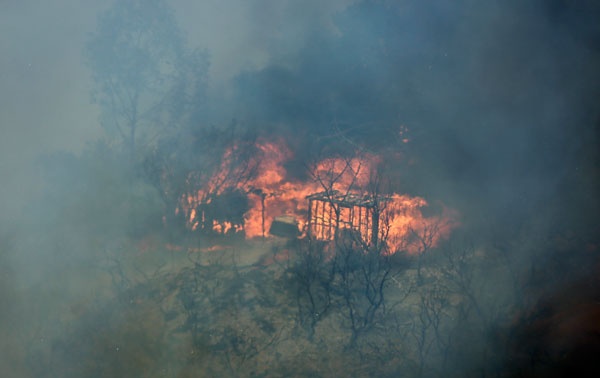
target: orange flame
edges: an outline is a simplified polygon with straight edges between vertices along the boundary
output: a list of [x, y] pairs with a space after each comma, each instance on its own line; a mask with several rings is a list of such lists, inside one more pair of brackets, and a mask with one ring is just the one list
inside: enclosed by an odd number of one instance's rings
[[[312, 180], [305, 182], [290, 179], [284, 165], [294, 156], [283, 142], [260, 141], [256, 146], [260, 156], [252, 157], [245, 167], [232, 164], [237, 147], [233, 146], [224, 153], [220, 168], [209, 180], [205, 187], [192, 194], [183, 195], [177, 212], [181, 211], [185, 214], [189, 227], [193, 230], [204, 228], [206, 222], [212, 222], [207, 227], [221, 234], [244, 231], [246, 238], [268, 236], [273, 221], [277, 216], [290, 215], [297, 219], [300, 229], [306, 232], [309, 213], [316, 210], [308, 208], [307, 196], [319, 192], [338, 192], [344, 195], [368, 195], [368, 188], [380, 159], [376, 156], [365, 154], [359, 158], [327, 158], [315, 164], [312, 174]], [[368, 215], [359, 205], [351, 207], [343, 206], [330, 209], [321, 209], [324, 215], [321, 224], [313, 224], [313, 233], [323, 240], [333, 240], [336, 233], [325, 229], [323, 224], [331, 225], [334, 221], [332, 214], [336, 214], [335, 229], [348, 228], [359, 231], [363, 240], [373, 240], [373, 232], [377, 232], [378, 240], [385, 240], [390, 253], [402, 250], [415, 254], [436, 246], [440, 239], [448, 236], [453, 226], [451, 220], [455, 215], [448, 211], [434, 217], [424, 217], [420, 210], [428, 205], [423, 198], [397, 194], [382, 197], [382, 208], [377, 211], [377, 230], [373, 231], [373, 214]], [[226, 190], [236, 189], [247, 196], [248, 209], [243, 216], [243, 224], [234, 224], [230, 221], [209, 220], [203, 209]], [[253, 175], [243, 176], [248, 167], [254, 168]]]

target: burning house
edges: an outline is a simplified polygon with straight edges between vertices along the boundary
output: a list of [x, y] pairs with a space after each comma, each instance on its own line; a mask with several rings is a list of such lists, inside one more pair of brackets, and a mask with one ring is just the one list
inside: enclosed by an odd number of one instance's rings
[[381, 202], [390, 200], [386, 197], [378, 199], [370, 195], [362, 195], [355, 193], [342, 193], [338, 191], [324, 191], [308, 196], [308, 207], [307, 234], [318, 240], [328, 241], [335, 240], [342, 232], [354, 234], [359, 237], [362, 242], [366, 244], [376, 245], [379, 233]]
[[[308, 235], [317, 240], [332, 241], [345, 234], [366, 245], [377, 245], [383, 237], [390, 250], [404, 249], [416, 253], [405, 242], [408, 235], [426, 231], [441, 224], [450, 224], [444, 221], [448, 214], [425, 217], [421, 211], [428, 204], [423, 198], [400, 194], [370, 195], [366, 189], [378, 162], [377, 157], [368, 155], [352, 158], [327, 158], [314, 165], [310, 180], [300, 181], [287, 174], [285, 164], [293, 155], [284, 143], [262, 141], [255, 147], [261, 154], [253, 164], [254, 170], [244, 169], [230, 164], [235, 148], [225, 152], [222, 164], [207, 181], [205, 185], [183, 195], [176, 211], [184, 215], [189, 229], [193, 231], [216, 232], [220, 234], [241, 233], [247, 238], [277, 236], [290, 238]], [[451, 228], [445, 226], [437, 234], [435, 239], [448, 234]], [[245, 177], [242, 173], [255, 172], [252, 176]]]

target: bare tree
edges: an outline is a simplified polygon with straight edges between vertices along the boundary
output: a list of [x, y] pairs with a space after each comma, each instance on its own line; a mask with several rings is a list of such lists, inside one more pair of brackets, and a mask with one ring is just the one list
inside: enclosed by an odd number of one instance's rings
[[414, 251], [416, 254], [417, 266], [417, 282], [419, 285], [423, 284], [424, 279], [422, 270], [425, 256], [435, 246], [435, 242], [439, 239], [442, 227], [446, 221], [440, 217], [433, 220], [421, 221], [416, 224], [412, 223], [408, 226], [406, 235], [402, 239], [401, 243], [402, 249], [406, 249]]
[[275, 319], [282, 316], [274, 299], [274, 292], [277, 288], [269, 284], [265, 272], [256, 268], [242, 269], [237, 265], [237, 254], [233, 250], [228, 253], [221, 254], [204, 261], [192, 258], [193, 266], [182, 271], [175, 282], [179, 285], [178, 297], [186, 315], [184, 330], [191, 333], [194, 349], [199, 360], [208, 355], [212, 356], [210, 365], [217, 368], [211, 374], [220, 375], [224, 374], [218, 368], [224, 369], [232, 376], [239, 376], [243, 372], [262, 369], [257, 359], [259, 355], [266, 354], [277, 345], [285, 328], [275, 325]]
[[385, 293], [390, 280], [392, 267], [388, 255], [383, 254], [381, 249], [366, 250], [359, 248], [351, 248], [354, 244], [337, 244], [335, 251], [335, 256], [333, 260], [335, 275], [333, 290], [337, 297], [340, 305], [340, 310], [347, 320], [347, 326], [351, 332], [350, 344], [354, 345], [360, 335], [371, 329], [379, 321], [379, 316], [385, 312]]
[[206, 54], [198, 52], [187, 53], [183, 36], [177, 25], [173, 12], [164, 0], [126, 0], [117, 2], [99, 17], [97, 30], [88, 40], [84, 53], [94, 81], [93, 101], [101, 106], [101, 122], [108, 135], [120, 141], [129, 155], [130, 163], [134, 164], [140, 142], [149, 143], [160, 133], [160, 127], [181, 120], [189, 111], [191, 102], [197, 107], [205, 83], [208, 66]]
[[[255, 188], [249, 188], [248, 182], [257, 175], [260, 164], [261, 157], [253, 135], [246, 133], [239, 136], [235, 135], [234, 125], [230, 130], [225, 130], [222, 138], [230, 138], [223, 141], [223, 151], [215, 152], [221, 159], [211, 166], [205, 163], [204, 169], [196, 169], [189, 172], [188, 179], [188, 189], [186, 193], [192, 193], [195, 217], [190, 217], [189, 221], [193, 224], [197, 222], [200, 230], [212, 230], [214, 222], [222, 225], [224, 221], [243, 228], [243, 216], [249, 208], [247, 195]], [[207, 138], [204, 143], [215, 143]], [[213, 157], [210, 161], [215, 161]]]
[[[321, 166], [313, 172], [313, 177], [324, 190], [314, 199], [326, 203], [330, 210], [329, 222], [332, 229], [327, 236], [330, 240], [319, 241], [309, 233], [308, 247], [296, 252], [300, 256], [292, 270], [292, 278], [297, 282], [299, 311], [303, 320], [308, 319], [311, 337], [315, 325], [324, 314], [334, 312], [344, 319], [342, 327], [350, 331], [350, 346], [355, 346], [359, 337], [374, 327], [382, 317], [386, 309], [386, 291], [392, 276], [392, 265], [387, 243], [390, 228], [389, 219], [382, 216], [387, 202], [387, 197], [380, 193], [380, 183], [376, 175], [372, 175], [367, 187], [359, 185], [362, 168], [366, 169], [360, 159], [343, 158]], [[369, 227], [362, 231], [354, 229], [354, 222], [344, 218], [343, 209], [350, 206], [368, 206], [365, 211], [369, 218]], [[366, 191], [359, 195], [354, 192], [359, 190]]]
[[225, 221], [242, 228], [243, 216], [248, 207], [248, 182], [256, 175], [261, 156], [256, 146], [256, 137], [253, 133], [240, 130], [234, 122], [227, 127], [187, 128], [166, 138], [161, 138], [152, 153], [148, 155], [144, 163], [146, 177], [161, 195], [165, 209], [165, 223], [171, 228], [179, 229], [192, 228], [211, 232], [215, 221], [223, 225]]
[[326, 316], [332, 305], [332, 286], [334, 275], [333, 267], [327, 260], [326, 245], [322, 242], [309, 239], [298, 242], [295, 252], [295, 257], [287, 271], [295, 278], [293, 282], [295, 287], [298, 310], [299, 323], [307, 330], [310, 339], [312, 339], [317, 323]]
[[[456, 370], [461, 370], [461, 361], [467, 361], [478, 370], [481, 375], [486, 375], [500, 357], [500, 353], [492, 347], [493, 335], [498, 324], [505, 320], [508, 313], [512, 307], [512, 293], [509, 287], [507, 269], [497, 260], [492, 260], [468, 238], [461, 238], [457, 235], [439, 248], [440, 260], [439, 270], [440, 274], [439, 283], [443, 284], [449, 296], [453, 296], [453, 305], [448, 309], [452, 316], [448, 320], [448, 324], [445, 328], [445, 339], [438, 338], [452, 355], [451, 359]], [[445, 361], [451, 360], [447, 357]]]
[[447, 331], [451, 317], [451, 307], [449, 301], [449, 291], [443, 286], [437, 283], [429, 287], [423, 288], [419, 295], [418, 311], [412, 325], [411, 333], [414, 339], [417, 352], [418, 368], [417, 376], [427, 376], [425, 369], [428, 368], [434, 371], [438, 371], [442, 372], [446, 371], [446, 366], [452, 345], [451, 335]]

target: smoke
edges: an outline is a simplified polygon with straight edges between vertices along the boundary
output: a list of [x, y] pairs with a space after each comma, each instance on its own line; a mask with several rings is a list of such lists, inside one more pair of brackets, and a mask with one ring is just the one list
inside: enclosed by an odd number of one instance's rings
[[[296, 142], [301, 155], [315, 139], [331, 143], [329, 136], [340, 134], [379, 153], [392, 146], [402, 151], [412, 163], [402, 167], [400, 183], [402, 190], [453, 204], [476, 218], [492, 218], [508, 223], [523, 220], [550, 210], [549, 203], [562, 202], [551, 210], [578, 216], [590, 206], [597, 208], [598, 202], [590, 196], [597, 184], [596, 179], [582, 183], [583, 176], [596, 177], [597, 170], [588, 160], [597, 136], [598, 110], [595, 102], [598, 97], [598, 31], [592, 20], [598, 9], [591, 4], [539, 2], [524, 4], [518, 2], [486, 3], [464, 1], [451, 4], [436, 2], [413, 4], [366, 2], [351, 5], [343, 12], [333, 15], [334, 34], [316, 28], [305, 30], [305, 44], [290, 43], [297, 49], [273, 50], [272, 63], [261, 69], [244, 73], [236, 78], [240, 119], [253, 120], [255, 127], [272, 127]], [[400, 126], [408, 128], [410, 143], [400, 148], [397, 133]], [[593, 184], [579, 201], [570, 195], [573, 188], [583, 185]], [[560, 216], [554, 213], [538, 227], [547, 228]]]
[[[290, 173], [297, 177], [316, 151], [353, 153], [357, 146], [385, 158], [396, 191], [420, 196], [460, 211], [462, 228], [488, 246], [497, 238], [509, 247], [517, 275], [547, 270], [541, 296], [563, 301], [565, 281], [576, 288], [598, 261], [598, 164], [600, 77], [600, 7], [593, 1], [434, 1], [420, 2], [336, 0], [320, 1], [212, 1], [172, 0], [170, 4], [190, 46], [206, 49], [210, 56], [207, 95], [197, 127], [237, 124], [249, 134], [282, 137], [294, 152], [295, 160], [288, 162]], [[1, 279], [0, 320], [17, 325], [6, 340], [30, 341], [58, 337], [61, 317], [53, 313], [52, 324], [37, 319], [48, 309], [57, 312], [68, 304], [67, 296], [107, 298], [103, 289], [79, 284], [95, 272], [93, 265], [123, 247], [125, 235], [135, 235], [157, 223], [140, 221], [130, 228], [132, 211], [141, 219], [161, 219], [160, 196], [146, 184], [134, 183], [122, 164], [122, 156], [113, 156], [98, 121], [99, 109], [90, 102], [91, 76], [81, 57], [87, 36], [96, 29], [96, 15], [110, 7], [112, 2], [62, 0], [49, 3], [41, 1], [4, 1], [0, 6], [0, 108], [2, 131], [0, 142], [0, 247]], [[18, 363], [28, 352], [21, 346], [0, 359], [11, 373], [26, 377], [29, 372]], [[501, 286], [493, 292], [502, 298], [510, 289]], [[30, 313], [23, 320], [10, 306]], [[489, 282], [504, 283], [503, 278], [489, 277]], [[2, 351], [9, 351], [10, 342], [1, 342]], [[591, 260], [587, 269], [573, 268]], [[44, 335], [30, 331], [37, 326]]]

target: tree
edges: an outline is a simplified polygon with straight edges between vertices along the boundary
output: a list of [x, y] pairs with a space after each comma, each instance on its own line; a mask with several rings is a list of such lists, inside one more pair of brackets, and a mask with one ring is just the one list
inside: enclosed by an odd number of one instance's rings
[[305, 240], [300, 240], [294, 245], [295, 259], [289, 267], [288, 271], [293, 278], [298, 309], [298, 323], [303, 326], [307, 331], [309, 339], [313, 338], [316, 325], [328, 312], [331, 308], [332, 304], [332, 286], [335, 275], [332, 264], [327, 261], [328, 258], [325, 243], [308, 238]]
[[[297, 289], [297, 302], [299, 310], [299, 321], [308, 330], [309, 338], [313, 337], [317, 323], [333, 312], [342, 318], [341, 327], [350, 333], [349, 346], [356, 347], [358, 339], [379, 324], [386, 312], [386, 292], [394, 271], [387, 244], [390, 227], [390, 218], [384, 216], [388, 197], [381, 192], [382, 183], [376, 172], [370, 172], [370, 165], [360, 159], [341, 158], [330, 160], [313, 168], [311, 175], [324, 191], [315, 200], [327, 205], [329, 215], [323, 217], [323, 226], [328, 229], [324, 234], [328, 240], [322, 240], [309, 229], [307, 241], [298, 243], [288, 272]], [[368, 212], [370, 227], [357, 230], [347, 209], [363, 206], [362, 211]], [[363, 194], [357, 198], [357, 190], [362, 190]]]
[[195, 127], [191, 124], [161, 139], [145, 157], [143, 164], [145, 178], [159, 193], [165, 206], [165, 221], [167, 225], [186, 226], [199, 230], [212, 230], [216, 221], [224, 230], [224, 222], [228, 222], [231, 226], [243, 227], [243, 214], [249, 209], [247, 194], [252, 189], [246, 184], [256, 175], [262, 155], [256, 145], [256, 135], [248, 130], [240, 130], [234, 122], [226, 127]]
[[117, 2], [100, 16], [96, 32], [92, 34], [86, 45], [84, 52], [87, 64], [91, 68], [94, 84], [91, 99], [101, 107], [101, 124], [109, 136], [121, 142], [133, 166], [140, 143], [148, 143], [158, 136], [159, 127], [182, 120], [182, 113], [189, 112], [191, 102], [198, 102], [205, 80], [208, 65], [206, 55], [196, 51], [190, 53], [186, 51], [183, 36], [177, 25], [173, 12], [164, 0], [123, 0]]

